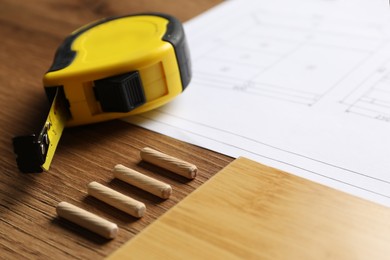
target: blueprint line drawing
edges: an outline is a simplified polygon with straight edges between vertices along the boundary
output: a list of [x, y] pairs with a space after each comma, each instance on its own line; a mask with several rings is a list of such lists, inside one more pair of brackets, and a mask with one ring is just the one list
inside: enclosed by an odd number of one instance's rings
[[352, 93], [349, 96], [342, 100], [342, 103], [348, 105], [346, 112], [357, 114], [362, 116], [387, 122], [390, 122], [390, 60], [389, 62], [380, 67], [376, 70], [372, 72], [362, 84]]
[[390, 15], [381, 0], [273, 0], [231, 0], [224, 3], [185, 24], [193, 62], [193, 79], [188, 88], [172, 102], [156, 110], [126, 119], [129, 122], [172, 137], [234, 157], [243, 156], [261, 163], [322, 184], [390, 207], [390, 137]]
[[[194, 68], [194, 74], [199, 75], [194, 79], [200, 86], [221, 88], [277, 99], [304, 105], [312, 106], [319, 100], [346, 76], [367, 59], [380, 46], [388, 39], [377, 35], [365, 34], [359, 30], [360, 24], [346, 24], [341, 29], [337, 20], [331, 21], [317, 15], [304, 20], [301, 16], [292, 16], [284, 20], [276, 19], [279, 15], [259, 10], [255, 10], [248, 14], [243, 15], [234, 19], [242, 21], [240, 31], [235, 27], [225, 28], [222, 35], [218, 34], [214, 39], [207, 38], [215, 44], [210, 44], [208, 51], [203, 52], [200, 57], [195, 57]], [[289, 75], [299, 75], [299, 77], [288, 77], [289, 81], [285, 81], [281, 71]], [[339, 60], [329, 61], [323, 57], [339, 56]], [[322, 75], [325, 70], [327, 74], [326, 78]], [[337, 61], [337, 66], [333, 63]]]

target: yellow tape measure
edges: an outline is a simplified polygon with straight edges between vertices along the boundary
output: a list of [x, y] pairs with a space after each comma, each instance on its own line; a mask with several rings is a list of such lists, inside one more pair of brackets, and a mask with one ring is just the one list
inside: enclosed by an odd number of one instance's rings
[[140, 14], [134, 15], [107, 18], [87, 25], [77, 30], [67, 37], [57, 50], [52, 66], [44, 76], [43, 80], [45, 91], [52, 104], [48, 117], [39, 135], [20, 136], [13, 138], [14, 150], [17, 155], [17, 162], [19, 169], [23, 172], [39, 172], [49, 169], [54, 153], [61, 136], [62, 131], [65, 126], [73, 126], [99, 122], [132, 115], [148, 111], [167, 103], [184, 90], [191, 80], [191, 66], [189, 54], [183, 27], [179, 21], [173, 17], [163, 14]]

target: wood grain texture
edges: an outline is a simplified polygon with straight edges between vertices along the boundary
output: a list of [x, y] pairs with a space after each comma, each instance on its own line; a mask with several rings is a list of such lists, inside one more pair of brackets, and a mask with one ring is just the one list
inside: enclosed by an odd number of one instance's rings
[[189, 179], [194, 179], [197, 174], [197, 167], [193, 164], [166, 154], [151, 148], [147, 147], [141, 149], [140, 155], [143, 160], [154, 165], [156, 165], [164, 169], [168, 170], [181, 176], [185, 177]]
[[134, 238], [107, 258], [111, 260], [122, 259], [388, 259], [390, 252], [390, 209], [266, 166], [244, 158], [238, 158]]
[[123, 211], [135, 217], [139, 218], [143, 216], [146, 210], [145, 204], [140, 201], [134, 199], [106, 186], [94, 181], [88, 184], [88, 189], [87, 191], [89, 195], [94, 197], [110, 205], [111, 206]]
[[168, 199], [172, 193], [172, 188], [170, 185], [136, 171], [130, 168], [124, 166], [119, 164], [114, 167], [114, 177], [123, 181], [133, 186], [137, 187], [141, 189], [157, 196], [163, 199]]
[[98, 234], [108, 239], [112, 239], [116, 237], [118, 230], [118, 226], [114, 223], [100, 217], [79, 207], [77, 207], [67, 202], [60, 202], [56, 208], [57, 215], [60, 217], [70, 221], [93, 232]]
[[[39, 130], [49, 107], [41, 82], [42, 77], [51, 64], [56, 48], [69, 33], [81, 26], [94, 20], [111, 15], [152, 11], [169, 13], [184, 21], [217, 4], [221, 0], [179, 1], [142, 0], [138, 1], [46, 0], [33, 1], [15, 0], [1, 0], [0, 5], [0, 82], [0, 170], [0, 258], [11, 259], [37, 258], [44, 259], [94, 259], [106, 256], [142, 230], [170, 208], [230, 162], [231, 158], [148, 131], [121, 121], [116, 121], [65, 130], [49, 172], [40, 174], [20, 174], [17, 169], [11, 140], [15, 135], [28, 134]], [[117, 237], [111, 241], [106, 240], [69, 222], [56, 218], [55, 207], [61, 201], [66, 201], [85, 209], [118, 224], [120, 230]], [[86, 185], [92, 181], [97, 181], [145, 203], [148, 209], [147, 214], [139, 220], [86, 195]], [[190, 181], [173, 175], [152, 165], [141, 162], [138, 151], [146, 145], [191, 162], [199, 167], [199, 175], [196, 180]], [[119, 163], [170, 184], [174, 190], [169, 200], [162, 200], [153, 195], [112, 178], [112, 168]]]

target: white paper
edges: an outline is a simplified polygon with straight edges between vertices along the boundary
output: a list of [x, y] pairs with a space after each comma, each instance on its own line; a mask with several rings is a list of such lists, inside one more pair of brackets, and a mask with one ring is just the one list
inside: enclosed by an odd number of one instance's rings
[[127, 121], [170, 136], [235, 157], [244, 156], [259, 162], [376, 202], [390, 207], [390, 13], [389, 2], [382, 0], [258, 0], [254, 1], [236, 0], [226, 2], [185, 24], [186, 33], [189, 41], [193, 67], [193, 80], [183, 94], [167, 105], [151, 112], [127, 119]]

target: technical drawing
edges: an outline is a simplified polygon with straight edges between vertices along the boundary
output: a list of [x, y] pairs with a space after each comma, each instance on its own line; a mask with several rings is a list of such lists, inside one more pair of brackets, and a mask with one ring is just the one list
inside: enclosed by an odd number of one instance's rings
[[348, 105], [346, 112], [352, 113], [371, 118], [388, 122], [390, 122], [390, 62], [389, 62], [373, 72], [367, 78], [357, 89], [341, 102]]
[[200, 86], [222, 88], [279, 100], [310, 106], [314, 105], [319, 100], [372, 54], [375, 49], [383, 43], [385, 39], [377, 35], [365, 34], [364, 25], [353, 23], [343, 23], [341, 27], [337, 20], [329, 20], [317, 15], [305, 17], [290, 15], [283, 20], [274, 18], [282, 15], [259, 10], [247, 15], [235, 18], [242, 21], [241, 28], [223, 28], [223, 32], [210, 38], [215, 44], [195, 59], [194, 65], [195, 80]]

